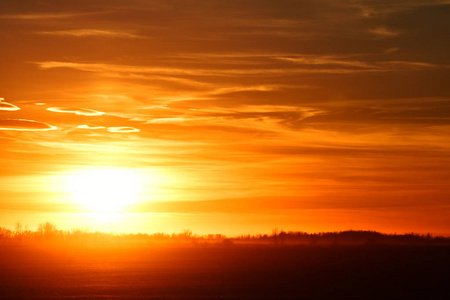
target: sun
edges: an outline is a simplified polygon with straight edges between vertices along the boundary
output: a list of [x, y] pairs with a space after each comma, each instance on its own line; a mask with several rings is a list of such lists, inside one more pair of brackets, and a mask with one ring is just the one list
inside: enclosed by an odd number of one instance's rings
[[67, 183], [67, 187], [73, 202], [80, 204], [86, 209], [93, 212], [119, 212], [123, 210], [128, 206], [139, 201], [142, 185], [142, 179], [140, 175], [136, 170], [124, 168], [102, 168], [100, 169], [83, 170], [75, 172], [68, 177]]

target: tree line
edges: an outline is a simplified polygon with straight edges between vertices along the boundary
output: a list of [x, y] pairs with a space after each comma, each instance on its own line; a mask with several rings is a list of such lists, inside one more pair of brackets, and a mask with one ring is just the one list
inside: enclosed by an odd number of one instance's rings
[[17, 222], [12, 230], [0, 226], [0, 241], [4, 242], [66, 242], [90, 244], [117, 243], [145, 244], [158, 243], [188, 243], [196, 245], [217, 244], [228, 246], [236, 244], [247, 245], [255, 244], [278, 245], [310, 245], [314, 246], [327, 245], [366, 245], [387, 244], [398, 245], [441, 244], [450, 245], [450, 238], [428, 234], [407, 233], [401, 234], [386, 234], [375, 231], [352, 230], [333, 232], [310, 233], [298, 231], [286, 231], [274, 229], [271, 234], [242, 235], [233, 237], [228, 237], [221, 234], [196, 235], [188, 228], [179, 233], [168, 234], [163, 232], [150, 234], [142, 233], [109, 233], [93, 231], [88, 227], [75, 227], [69, 230], [59, 230], [56, 225], [49, 222], [40, 223], [34, 231], [27, 225]]

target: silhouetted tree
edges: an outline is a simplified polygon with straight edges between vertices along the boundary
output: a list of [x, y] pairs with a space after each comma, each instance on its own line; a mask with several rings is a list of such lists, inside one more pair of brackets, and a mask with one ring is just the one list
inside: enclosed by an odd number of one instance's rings
[[40, 223], [38, 227], [37, 232], [38, 236], [45, 238], [53, 238], [57, 236], [58, 232], [58, 231], [55, 225], [49, 222], [45, 222], [47, 223]]
[[12, 237], [13, 233], [14, 232], [6, 228], [0, 227], [0, 239], [8, 239]]

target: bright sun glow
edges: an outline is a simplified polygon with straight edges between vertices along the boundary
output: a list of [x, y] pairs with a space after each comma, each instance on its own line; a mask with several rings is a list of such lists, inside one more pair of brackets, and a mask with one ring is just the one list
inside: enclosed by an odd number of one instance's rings
[[118, 168], [112, 168], [110, 169], [101, 169], [85, 170], [79, 171], [69, 176], [67, 187], [74, 202], [82, 205], [87, 209], [94, 212], [120, 212], [129, 205], [138, 202], [142, 187], [142, 179], [140, 173], [132, 169]]

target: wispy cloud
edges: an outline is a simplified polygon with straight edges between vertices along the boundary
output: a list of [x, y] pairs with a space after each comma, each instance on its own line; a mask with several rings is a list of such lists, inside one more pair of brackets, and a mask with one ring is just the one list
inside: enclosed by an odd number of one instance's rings
[[189, 118], [181, 117], [164, 117], [162, 118], [155, 118], [151, 120], [147, 121], [147, 123], [152, 124], [177, 124], [185, 122], [190, 120]]
[[375, 35], [382, 37], [395, 37], [399, 35], [400, 35], [400, 33], [391, 29], [389, 29], [385, 27], [377, 27], [379, 28], [370, 29], [369, 32]]
[[70, 18], [87, 15], [98, 14], [96, 13], [33, 13], [35, 14], [32, 13], [28, 14], [18, 14], [0, 15], [0, 19], [22, 20], [38, 20], [59, 19], [65, 19]]
[[55, 107], [50, 107], [46, 109], [46, 110], [54, 112], [65, 113], [72, 113], [77, 115], [92, 116], [99, 116], [104, 114], [106, 113], [90, 109], [82, 108], [75, 108]]
[[387, 68], [398, 69], [423, 69], [444, 68], [448, 68], [448, 66], [446, 65], [438, 65], [424, 62], [408, 61], [387, 61], [379, 63], [380, 66], [383, 66]]
[[110, 132], [117, 133], [124, 133], [139, 132], [140, 130], [136, 128], [132, 127], [109, 127], [106, 129]]
[[386, 1], [374, 1], [356, 0], [345, 2], [344, 6], [347, 5], [352, 7], [361, 8], [362, 16], [368, 18], [374, 18], [384, 16], [391, 14], [395, 14], [407, 11], [411, 11], [419, 8], [425, 6], [432, 6], [445, 5], [450, 4], [450, 1], [446, 0], [408, 0]]
[[372, 68], [374, 67], [366, 62], [358, 61], [346, 60], [342, 58], [330, 56], [305, 55], [300, 56], [285, 56], [275, 57], [275, 59], [291, 62], [296, 64], [309, 65], [338, 65], [350, 67], [367, 68]]
[[210, 94], [216, 95], [221, 94], [226, 94], [238, 92], [253, 91], [272, 91], [277, 90], [281, 87], [274, 85], [255, 85], [253, 86], [242, 86], [224, 87], [218, 88], [209, 93]]
[[313, 108], [282, 105], [242, 105], [231, 107], [214, 107], [202, 109], [189, 109], [185, 110], [181, 109], [168, 112], [145, 122], [147, 124], [169, 124], [187, 126], [215, 127], [220, 126], [224, 130], [243, 130], [272, 133], [276, 132], [283, 134], [292, 131], [292, 127], [291, 123], [299, 122], [313, 116], [325, 113], [321, 110]]
[[102, 126], [94, 126], [84, 125], [80, 125], [78, 126], [77, 127], [77, 128], [82, 129], [90, 129], [92, 130], [103, 129], [106, 127]]
[[0, 110], [11, 111], [15, 111], [20, 110], [20, 108], [12, 104], [8, 103], [4, 101], [4, 98], [0, 98]]
[[[129, 78], [133, 78], [137, 74], [150, 74], [176, 76], [222, 76], [226, 77], [243, 76], [276, 76], [302, 74], [347, 74], [367, 72], [381, 72], [401, 70], [405, 68], [397, 68], [402, 64], [403, 66], [408, 65], [418, 67], [433, 67], [437, 68], [441, 66], [416, 61], [397, 63], [399, 62], [383, 61], [371, 63], [341, 59], [322, 57], [321, 56], [315, 57], [274, 57], [274, 59], [288, 61], [303, 66], [300, 68], [289, 68], [278, 66], [278, 68], [260, 67], [261, 68], [207, 69], [185, 68], [157, 67], [122, 65], [90, 63], [62, 62], [51, 61], [43, 62], [35, 62], [41, 69], [66, 68], [90, 72], [100, 73], [106, 76], [111, 76], [116, 77], [118, 73]], [[268, 89], [271, 85], [259, 86], [259, 89]], [[177, 79], [174, 81], [182, 81]]]
[[8, 119], [4, 120], [0, 120], [0, 130], [26, 131], [43, 131], [56, 130], [57, 128], [58, 127], [54, 126], [41, 122], [31, 120], [21, 119]]
[[[321, 56], [313, 56], [297, 57], [277, 57], [277, 59], [291, 62], [295, 64], [304, 65], [312, 65], [327, 66], [338, 65], [347, 67], [350, 69], [343, 69], [351, 72], [353, 69], [356, 73], [359, 70], [370, 72], [381, 71], [385, 72], [392, 71], [399, 71], [412, 68], [417, 69], [442, 68], [447, 68], [447, 66], [418, 61], [398, 61], [384, 60], [369, 62], [348, 59], [343, 57]], [[322, 70], [318, 68], [317, 72], [320, 73]], [[341, 69], [336, 69], [337, 72], [341, 72]]]
[[315, 109], [311, 108], [295, 106], [285, 105], [242, 105], [229, 108], [222, 108], [218, 107], [205, 109], [195, 109], [193, 113], [214, 114], [226, 114], [247, 113], [269, 113], [292, 112], [298, 112], [303, 113], [307, 112], [316, 111]]
[[130, 76], [134, 73], [151, 74], [155, 74], [195, 76], [220, 76], [229, 77], [241, 75], [254, 76], [286, 75], [315, 73], [320, 74], [341, 74], [367, 72], [373, 71], [371, 72], [381, 71], [378, 69], [360, 69], [338, 68], [268, 68], [246, 69], [217, 69], [171, 68], [169, 67], [165, 68], [159, 67], [159, 68], [143, 66], [118, 65], [108, 64], [86, 63], [48, 61], [46, 62], [38, 62], [36, 63], [41, 69], [63, 68], [69, 68], [84, 71], [100, 73], [107, 75], [111, 74], [116, 77], [116, 73], [126, 73]]
[[46, 31], [42, 31], [36, 32], [37, 34], [52, 35], [63, 36], [86, 37], [104, 37], [127, 38], [143, 38], [143, 37], [130, 32], [122, 31], [111, 30], [89, 29], [75, 29], [73, 30], [68, 30]]
[[112, 127], [98, 126], [82, 125], [78, 125], [77, 128], [80, 129], [96, 130], [105, 129], [109, 132], [116, 133], [124, 133], [139, 132], [140, 130], [136, 128], [132, 127]]

